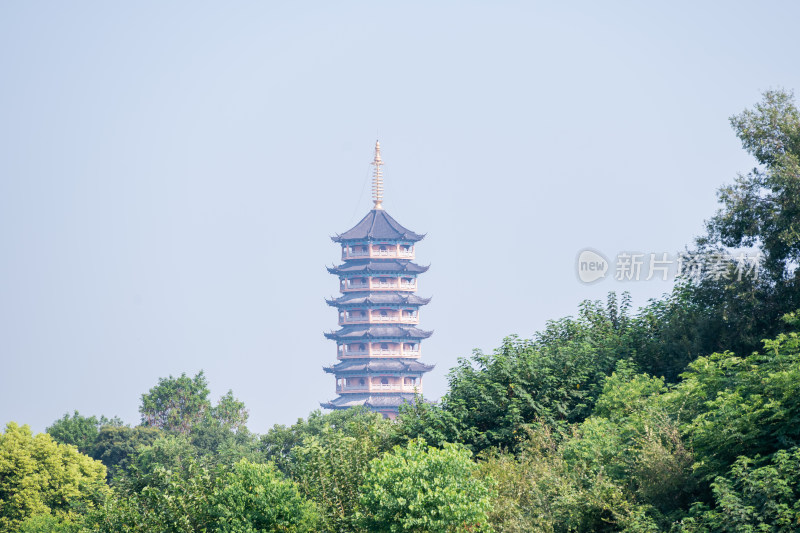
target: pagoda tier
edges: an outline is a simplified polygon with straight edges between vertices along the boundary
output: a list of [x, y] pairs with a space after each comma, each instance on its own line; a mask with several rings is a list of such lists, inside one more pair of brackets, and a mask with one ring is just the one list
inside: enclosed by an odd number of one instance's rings
[[338, 374], [351, 373], [379, 373], [388, 372], [411, 373], [422, 373], [427, 372], [433, 369], [435, 365], [429, 365], [416, 361], [379, 360], [365, 359], [359, 359], [355, 360], [344, 361], [330, 367], [324, 367], [325, 372]]
[[412, 326], [400, 325], [381, 325], [377, 326], [369, 325], [357, 325], [355, 326], [346, 326], [338, 331], [324, 334], [326, 338], [339, 341], [360, 340], [379, 340], [393, 341], [391, 340], [425, 339], [431, 336], [433, 332], [421, 330]]
[[326, 299], [326, 303], [331, 306], [339, 308], [344, 308], [349, 306], [369, 304], [384, 305], [395, 305], [420, 306], [426, 305], [430, 302], [431, 298], [423, 298], [411, 293], [387, 292], [379, 293], [348, 293], [338, 298], [332, 299]]
[[338, 398], [320, 405], [329, 409], [343, 409], [355, 406], [363, 406], [392, 418], [397, 414], [400, 405], [411, 401], [422, 392], [422, 375], [435, 367], [417, 361], [421, 355], [420, 343], [433, 333], [417, 328], [420, 308], [431, 300], [415, 295], [418, 275], [427, 271], [428, 267], [414, 263], [416, 243], [425, 237], [402, 226], [382, 209], [382, 182], [380, 146], [376, 144], [373, 192], [375, 207], [353, 228], [331, 238], [342, 246], [342, 264], [327, 268], [328, 272], [339, 277], [341, 297], [327, 299], [325, 303], [338, 309], [340, 330], [325, 333], [326, 338], [336, 341], [338, 363], [323, 369], [335, 376]]
[[397, 413], [401, 405], [408, 403], [413, 403], [416, 395], [415, 393], [377, 394], [362, 393], [343, 395], [329, 402], [319, 404], [324, 408], [336, 410], [359, 406], [365, 407], [371, 410], [382, 414], [386, 417], [393, 418]]
[[346, 276], [351, 275], [361, 275], [365, 273], [383, 274], [381, 273], [392, 274], [404, 273], [414, 274], [423, 273], [427, 271], [429, 267], [418, 265], [407, 260], [390, 260], [384, 261], [372, 259], [366, 260], [356, 260], [348, 261], [344, 264], [327, 269], [329, 273]]

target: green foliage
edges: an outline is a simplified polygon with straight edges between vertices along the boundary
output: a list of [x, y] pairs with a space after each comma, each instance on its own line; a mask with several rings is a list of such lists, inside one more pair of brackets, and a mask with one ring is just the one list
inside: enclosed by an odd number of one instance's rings
[[93, 443], [87, 451], [88, 455], [103, 462], [108, 471], [108, 478], [110, 482], [129, 465], [131, 459], [139, 448], [150, 445], [164, 433], [159, 428], [138, 426], [133, 428], [125, 426], [102, 426], [99, 431]]
[[389, 446], [388, 423], [379, 415], [363, 411], [350, 414], [338, 413], [334, 416], [324, 415], [305, 426], [307, 432], [302, 439], [302, 444], [297, 445], [290, 451], [290, 473], [304, 494], [317, 504], [321, 517], [320, 530], [333, 532], [358, 530], [355, 515], [359, 502], [359, 488], [367, 471], [369, 463]]
[[142, 395], [140, 410], [142, 425], [159, 428], [168, 431], [172, 431], [187, 434], [191, 428], [202, 421], [207, 411], [211, 406], [208, 397], [209, 393], [207, 381], [201, 370], [194, 378], [189, 378], [185, 373], [177, 378], [170, 377], [159, 379], [158, 385], [150, 389], [148, 393]]
[[[58, 523], [69, 521], [79, 513], [96, 506], [107, 490], [105, 483], [105, 467], [99, 462], [79, 453], [74, 446], [58, 444], [47, 433], [33, 436], [28, 426], [19, 426], [13, 422], [8, 424], [4, 434], [0, 435], [0, 532], [16, 532], [24, 520], [35, 515], [52, 515]], [[26, 527], [37, 527], [44, 519], [36, 519]]]
[[693, 475], [693, 456], [684, 443], [677, 421], [668, 413], [665, 396], [668, 390], [663, 379], [635, 373], [631, 365], [624, 361], [619, 363], [616, 371], [603, 383], [603, 391], [596, 404], [594, 416], [579, 426], [576, 432], [581, 438], [568, 440], [563, 445], [565, 456], [576, 453], [583, 463], [589, 465], [595, 463], [627, 489], [635, 500], [648, 505], [666, 516], [663, 520], [668, 522], [676, 510], [685, 507], [690, 500], [696, 487]]
[[[566, 318], [552, 322], [532, 340], [523, 340], [513, 336], [505, 339], [501, 347], [491, 355], [476, 351], [470, 359], [461, 358], [449, 375], [450, 388], [439, 407], [416, 406], [403, 412], [400, 433], [407, 438], [430, 435], [434, 444], [447, 440], [462, 443], [477, 451], [496, 446], [512, 449], [524, 438], [526, 425], [536, 422], [564, 428], [569, 423], [579, 422], [589, 415], [605, 376], [613, 370], [616, 361], [630, 356], [627, 340], [631, 321], [627, 313], [630, 304], [626, 294], [620, 304], [612, 292], [606, 304], [586, 301], [582, 304], [578, 319]], [[424, 421], [414, 419], [423, 416]]]
[[451, 410], [443, 409], [440, 405], [424, 401], [421, 396], [416, 396], [413, 402], [401, 405], [393, 433], [393, 440], [399, 444], [404, 444], [413, 439], [422, 439], [431, 445], [440, 447], [447, 442], [462, 442], [459, 430], [460, 422], [456, 415]]
[[432, 532], [488, 531], [486, 514], [489, 509], [491, 493], [489, 478], [479, 479], [476, 475], [477, 466], [471, 459], [471, 452], [460, 446], [445, 443], [441, 449], [429, 448], [422, 440], [409, 442], [405, 447], [398, 446], [371, 462], [362, 487], [361, 503], [363, 507], [361, 521], [366, 530], [372, 532]]
[[93, 446], [98, 435], [99, 429], [106, 426], [113, 427], [119, 427], [123, 425], [122, 421], [119, 418], [109, 419], [102, 415], [99, 420], [96, 416], [87, 417], [81, 416], [77, 410], [72, 416], [65, 414], [61, 419], [57, 420], [50, 426], [46, 430], [54, 440], [62, 444], [68, 444], [76, 446], [83, 453], [89, 453]]
[[272, 464], [256, 464], [243, 460], [234, 465], [233, 469], [223, 479], [221, 485], [214, 494], [214, 512], [216, 519], [216, 531], [223, 533], [253, 533], [263, 531], [298, 532], [315, 531], [315, 524], [318, 518], [314, 506], [301, 495], [296, 485], [282, 476]]
[[107, 500], [105, 507], [91, 518], [94, 528], [109, 532], [151, 532], [178, 533], [202, 531], [210, 527], [213, 522], [211, 513], [215, 483], [214, 473], [204, 464], [187, 438], [179, 435], [171, 435], [157, 439], [151, 446], [141, 448], [124, 476], [115, 486], [115, 498]]
[[231, 431], [238, 431], [246, 428], [246, 424], [249, 418], [249, 414], [244, 403], [233, 396], [232, 390], [229, 390], [219, 401], [217, 405], [213, 407], [209, 411], [209, 418], [207, 423], [216, 425]]
[[745, 176], [740, 175], [734, 184], [720, 189], [718, 198], [724, 207], [708, 222], [709, 238], [733, 247], [759, 245], [764, 253], [766, 272], [776, 280], [791, 273], [800, 255], [800, 114], [794, 102], [793, 94], [782, 91], [766, 91], [762, 101], [753, 108], [731, 118], [731, 123], [746, 150], [762, 165]]
[[682, 382], [670, 396], [671, 409], [687, 419], [683, 427], [691, 442], [698, 459], [697, 471], [710, 481], [720, 472], [725, 472], [739, 456], [767, 456], [779, 450], [800, 445], [800, 336], [796, 333], [788, 333], [764, 342], [765, 353], [742, 358], [726, 353], [703, 357], [692, 363]]
[[37, 514], [27, 518], [20, 524], [19, 533], [77, 533], [80, 529], [80, 525], [67, 518], [58, 518], [49, 514]]
[[777, 451], [769, 463], [761, 467], [754, 468], [755, 461], [746, 457], [741, 457], [734, 463], [729, 477], [718, 476], [712, 485], [715, 509], [699, 504], [692, 509], [692, 515], [683, 522], [683, 530], [689, 532], [714, 531], [753, 531], [790, 532], [800, 530], [800, 448]]
[[579, 459], [567, 460], [562, 448], [546, 426], [528, 431], [528, 438], [520, 447], [519, 453], [515, 455], [492, 453], [487, 455], [481, 465], [481, 473], [497, 480], [497, 494], [492, 502], [490, 516], [492, 526], [500, 532], [565, 532], [634, 531], [639, 532], [658, 531], [657, 525], [648, 515], [649, 507], [636, 503], [623, 484], [612, 479], [596, 461], [587, 462]]
[[306, 438], [314, 436], [318, 437], [333, 430], [343, 433], [344, 435], [358, 438], [366, 435], [371, 439], [376, 439], [381, 443], [377, 445], [382, 449], [387, 448], [390, 436], [390, 423], [380, 415], [362, 407], [356, 407], [349, 409], [324, 414], [318, 410], [312, 412], [306, 420], [300, 419], [292, 426], [275, 425], [265, 434], [260, 437], [259, 448], [264, 461], [274, 462], [281, 471], [287, 474], [291, 473], [292, 457], [292, 450], [302, 444]]

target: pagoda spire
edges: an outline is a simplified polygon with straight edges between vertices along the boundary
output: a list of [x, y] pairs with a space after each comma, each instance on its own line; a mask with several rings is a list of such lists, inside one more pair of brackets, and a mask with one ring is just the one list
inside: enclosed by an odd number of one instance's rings
[[373, 175], [372, 192], [373, 193], [374, 209], [382, 209], [383, 189], [383, 177], [381, 167], [384, 164], [381, 158], [380, 149], [380, 143], [376, 140], [374, 161], [371, 164], [375, 167]]

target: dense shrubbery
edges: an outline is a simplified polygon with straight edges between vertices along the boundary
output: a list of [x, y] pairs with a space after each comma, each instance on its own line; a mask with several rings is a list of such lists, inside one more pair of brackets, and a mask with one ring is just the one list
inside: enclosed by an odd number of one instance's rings
[[681, 280], [670, 294], [632, 314], [627, 296], [582, 304], [576, 316], [554, 321], [530, 340], [510, 336], [491, 354], [476, 352], [449, 372], [449, 391], [437, 405], [419, 401], [405, 407], [396, 422], [359, 409], [323, 415], [317, 411], [290, 427], [276, 426], [262, 436], [248, 432], [246, 407], [229, 393], [212, 406], [204, 374], [164, 378], [141, 399], [142, 424], [131, 428], [114, 419], [65, 415], [40, 436], [12, 423], [0, 437], [0, 532], [187, 532], [216, 531], [435, 532], [480, 531], [515, 532], [800, 531], [800, 354], [799, 317], [790, 311], [800, 308], [800, 115], [786, 92], [767, 92], [762, 103], [731, 120], [741, 140], [762, 166], [719, 192], [723, 207], [711, 220], [695, 252], [758, 244], [766, 256], [761, 279]]

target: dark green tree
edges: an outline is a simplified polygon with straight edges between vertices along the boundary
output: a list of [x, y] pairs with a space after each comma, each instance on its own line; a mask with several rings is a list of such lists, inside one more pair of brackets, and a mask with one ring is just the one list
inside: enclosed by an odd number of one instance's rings
[[124, 423], [118, 418], [109, 419], [102, 415], [99, 419], [96, 416], [84, 417], [76, 410], [73, 415], [65, 414], [62, 418], [57, 420], [50, 426], [46, 430], [57, 442], [76, 446], [81, 452], [89, 454], [97, 438], [100, 428], [107, 426], [112, 427], [121, 427]]
[[214, 522], [212, 513], [216, 474], [199, 455], [186, 436], [172, 434], [158, 439], [150, 446], [141, 448], [127, 469], [114, 486], [114, 498], [109, 498], [103, 508], [89, 517], [89, 523], [92, 529], [111, 533], [136, 532], [192, 533], [212, 529]]
[[139, 448], [150, 445], [164, 433], [159, 428], [139, 426], [135, 427], [106, 425], [100, 428], [94, 442], [86, 453], [95, 459], [102, 461], [108, 471], [108, 480], [112, 480], [127, 467]]
[[159, 383], [147, 393], [142, 395], [140, 410], [142, 425], [185, 434], [189, 433], [192, 427], [201, 422], [211, 407], [208, 397], [209, 393], [208, 384], [203, 372], [201, 370], [193, 379], [183, 374], [177, 378], [170, 377], [159, 379]]
[[613, 369], [618, 360], [632, 357], [630, 338], [629, 298], [625, 294], [620, 302], [613, 292], [606, 303], [584, 301], [578, 317], [549, 322], [546, 328], [531, 340], [522, 340], [515, 336], [504, 339], [502, 346], [489, 355], [477, 350], [470, 358], [461, 358], [449, 374], [449, 390], [438, 406], [413, 406], [404, 410], [398, 430], [401, 438], [432, 437], [435, 444], [444, 440], [463, 443], [475, 451], [497, 446], [512, 449], [525, 437], [524, 427], [533, 423], [565, 428], [568, 424], [582, 421], [590, 414], [604, 379]]

